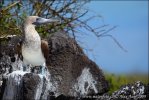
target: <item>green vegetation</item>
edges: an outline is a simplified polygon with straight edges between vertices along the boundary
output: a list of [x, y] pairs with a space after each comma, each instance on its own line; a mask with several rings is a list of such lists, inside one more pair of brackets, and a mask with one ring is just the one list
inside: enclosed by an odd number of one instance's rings
[[4, 37], [8, 35], [14, 35], [14, 34], [16, 35], [21, 33], [20, 26], [18, 24], [20, 23], [18, 23], [22, 17], [21, 16], [17, 16], [13, 15], [17, 12], [16, 11], [14, 12], [13, 13], [12, 9], [17, 9], [17, 11], [20, 9], [20, 5], [19, 2], [12, 3], [7, 5], [8, 6], [4, 6], [4, 2], [1, 2], [0, 15], [0, 37], [2, 36]]
[[69, 33], [70, 35], [75, 36], [76, 32], [81, 32], [77, 30], [76, 31], [77, 27], [83, 26], [82, 27], [89, 31], [93, 28], [88, 29], [87, 26], [89, 27], [89, 25], [85, 24], [89, 21], [88, 17], [86, 21], [82, 21], [80, 18], [84, 16], [88, 11], [82, 9], [85, 4], [89, 2], [86, 0], [79, 1], [77, 0], [34, 0], [0, 0], [0, 37], [5, 37], [8, 35], [21, 35], [22, 33], [22, 24], [25, 17], [30, 16], [38, 16], [46, 18], [54, 18], [60, 20], [60, 22], [58, 23], [49, 24], [45, 26], [36, 27], [36, 29], [42, 37], [44, 37], [48, 35], [56, 32], [60, 30], [63, 30]]
[[106, 73], [105, 75], [106, 79], [109, 83], [110, 85], [110, 89], [109, 93], [111, 93], [116, 90], [120, 89], [120, 87], [124, 85], [133, 83], [137, 81], [140, 81], [144, 83], [144, 84], [148, 84], [149, 83], [148, 76], [149, 75], [137, 74], [129, 74], [125, 75], [123, 74], [119, 75]]
[[[0, 37], [5, 37], [9, 35], [22, 35], [22, 28], [23, 24], [22, 24], [24, 19], [29, 15], [27, 11], [28, 7], [24, 4], [28, 2], [23, 1], [25, 2], [16, 1], [12, 2], [13, 1], [8, 2], [10, 1], [4, 2], [5, 1], [1, 2], [0, 0]], [[51, 29], [51, 26], [54, 26], [52, 25], [46, 25], [46, 27], [40, 26], [41, 27], [37, 27], [38, 32], [43, 34], [40, 35], [43, 36], [47, 36], [45, 35], [49, 34], [49, 29]], [[37, 8], [38, 6], [39, 5], [32, 3], [34, 2], [31, 2], [32, 6], [33, 4], [35, 5], [34, 8]], [[35, 11], [38, 9], [33, 10]], [[32, 13], [31, 15], [33, 15]]]

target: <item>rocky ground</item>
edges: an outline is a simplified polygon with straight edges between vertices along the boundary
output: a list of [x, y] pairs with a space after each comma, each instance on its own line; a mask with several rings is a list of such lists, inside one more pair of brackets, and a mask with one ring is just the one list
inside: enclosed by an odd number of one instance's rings
[[85, 55], [83, 51], [76, 42], [76, 41], [63, 32], [59, 32], [47, 38], [49, 45], [49, 56], [47, 62], [47, 67], [46, 74], [44, 75], [33, 73], [29, 70], [25, 72], [22, 71], [23, 67], [22, 66], [22, 61], [20, 55], [19, 57], [15, 48], [17, 43], [21, 41], [21, 37], [13, 36], [14, 37], [0, 38], [1, 42], [0, 47], [1, 47], [0, 56], [0, 99], [7, 100], [64, 100], [93, 100], [91, 99], [100, 100], [147, 100], [149, 92], [148, 91], [149, 86], [144, 84], [139, 81], [133, 84], [129, 84], [121, 87], [119, 90], [115, 91], [112, 95], [108, 94], [109, 86], [108, 82], [106, 81], [103, 73], [99, 66], [98, 66]]

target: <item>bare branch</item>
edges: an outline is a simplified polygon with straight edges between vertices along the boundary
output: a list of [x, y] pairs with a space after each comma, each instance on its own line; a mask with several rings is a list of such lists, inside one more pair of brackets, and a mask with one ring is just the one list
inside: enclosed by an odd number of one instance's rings
[[125, 52], [129, 52], [117, 41], [117, 39], [111, 35], [107, 34], [105, 35], [100, 36], [103, 37], [109, 37], [113, 39], [114, 41], [118, 46], [119, 47]]
[[[85, 32], [93, 33], [97, 38], [108, 36], [113, 39], [116, 44], [122, 49], [125, 51], [126, 51], [120, 44], [113, 36], [108, 34], [108, 33], [113, 30], [118, 26], [114, 26], [111, 28], [107, 27], [110, 25], [106, 24], [93, 27], [89, 24], [89, 22], [96, 18], [103, 18], [103, 17], [99, 15], [89, 16], [87, 19], [81, 17], [83, 17], [87, 15], [87, 14], [90, 10], [84, 8], [84, 5], [90, 0], [40, 0], [40, 2], [35, 0], [27, 0], [29, 1], [23, 0], [19, 0], [19, 1], [12, 3], [8, 4], [8, 6], [1, 9], [0, 14], [2, 14], [0, 17], [1, 26], [2, 26], [6, 29], [8, 29], [12, 31], [12, 33], [16, 34], [20, 34], [20, 26], [19, 26], [24, 18], [25, 18], [25, 16], [31, 15], [46, 16], [46, 18], [49, 18], [54, 17], [59, 19], [60, 21], [61, 19], [61, 23], [58, 23], [50, 25], [44, 26], [44, 27], [39, 29], [39, 31], [40, 31], [47, 34], [51, 34], [59, 30], [64, 30], [68, 32], [76, 39], [76, 34], [80, 34], [82, 35], [87, 33]], [[22, 4], [21, 9], [19, 9], [17, 8], [18, 4]], [[11, 23], [11, 25], [5, 25], [6, 21], [7, 22]], [[5, 30], [1, 29], [3, 31], [0, 31], [2, 33], [4, 33]], [[5, 17], [1, 16], [3, 15], [7, 16]], [[2, 12], [2, 10], [4, 11], [6, 12]], [[15, 25], [12, 24], [16, 23], [15, 24]], [[82, 30], [80, 29], [81, 27], [82, 29]]]

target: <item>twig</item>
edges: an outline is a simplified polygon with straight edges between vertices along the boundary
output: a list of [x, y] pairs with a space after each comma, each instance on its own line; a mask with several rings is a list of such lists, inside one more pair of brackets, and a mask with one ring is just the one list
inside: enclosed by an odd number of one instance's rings
[[19, 1], [13, 3], [7, 7], [2, 9], [2, 11], [5, 11], [13, 7], [19, 3], [21, 2]]

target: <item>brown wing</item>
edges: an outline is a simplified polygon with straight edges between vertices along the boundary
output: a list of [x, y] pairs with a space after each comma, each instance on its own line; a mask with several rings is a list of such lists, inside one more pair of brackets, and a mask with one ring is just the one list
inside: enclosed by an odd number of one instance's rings
[[46, 59], [47, 62], [49, 51], [49, 49], [48, 42], [44, 40], [41, 40], [41, 47], [43, 54]]

